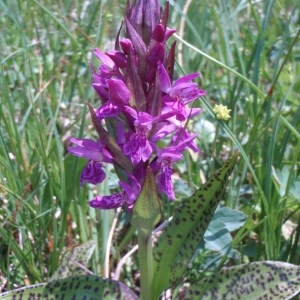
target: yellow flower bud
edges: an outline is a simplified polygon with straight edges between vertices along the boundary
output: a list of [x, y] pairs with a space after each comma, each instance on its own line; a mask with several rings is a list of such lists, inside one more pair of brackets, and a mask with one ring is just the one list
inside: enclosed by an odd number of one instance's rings
[[228, 109], [228, 107], [221, 104], [219, 105], [215, 105], [213, 109], [214, 113], [215, 112], [217, 120], [218, 119], [223, 120], [227, 120], [231, 117], [229, 113], [230, 113], [230, 111], [232, 110]]

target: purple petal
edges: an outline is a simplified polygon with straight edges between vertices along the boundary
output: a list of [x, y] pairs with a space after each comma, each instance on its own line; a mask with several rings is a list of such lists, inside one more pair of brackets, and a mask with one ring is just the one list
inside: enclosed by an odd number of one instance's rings
[[103, 64], [99, 66], [98, 72], [93, 71], [93, 82], [96, 83], [100, 83], [106, 86], [106, 79], [107, 79], [111, 78], [114, 74], [114, 72], [106, 65]]
[[79, 157], [83, 157], [87, 158], [91, 160], [100, 160], [104, 157], [98, 143], [94, 141], [87, 139], [78, 139], [71, 137], [69, 141], [78, 146], [68, 148], [68, 152], [69, 152], [74, 155]]
[[100, 120], [104, 119], [108, 117], [113, 117], [117, 115], [120, 111], [120, 109], [115, 105], [114, 105], [110, 102], [106, 102], [96, 111], [96, 115]]
[[107, 82], [108, 87], [110, 100], [111, 102], [117, 105], [127, 105], [129, 101], [131, 94], [130, 96], [130, 92], [125, 84], [122, 80], [116, 79], [111, 79], [107, 80]]
[[129, 183], [121, 182], [119, 182], [120, 187], [122, 188], [122, 192], [116, 193], [112, 195], [108, 196], [97, 196], [92, 200], [89, 203], [90, 206], [94, 208], [103, 209], [112, 209], [120, 207], [123, 205], [125, 205], [130, 208], [132, 207], [135, 202], [136, 201], [141, 189], [141, 187], [139, 183], [134, 177], [130, 176], [129, 179]]
[[130, 137], [129, 141], [124, 145], [123, 150], [124, 154], [129, 156], [134, 164], [138, 163], [142, 160], [144, 162], [148, 160], [152, 153], [152, 148], [146, 136], [145, 135], [137, 134], [133, 133]]
[[85, 182], [90, 183], [96, 185], [102, 182], [105, 178], [105, 173], [102, 169], [102, 164], [98, 162], [91, 160], [90, 160], [85, 167], [82, 172], [80, 179], [80, 185], [82, 186]]
[[170, 163], [170, 164], [179, 160], [182, 159], [183, 155], [180, 153], [181, 151], [177, 149], [176, 148], [171, 146], [163, 149], [158, 152], [158, 160], [161, 162], [166, 162]]
[[160, 77], [162, 88], [163, 91], [168, 94], [174, 99], [177, 99], [181, 101], [184, 105], [204, 95], [206, 95], [206, 92], [202, 90], [198, 89], [197, 84], [191, 81], [199, 76], [199, 73], [195, 73], [184, 76], [175, 81], [172, 87], [171, 88], [171, 83], [168, 83], [169, 77], [167, 74], [167, 72], [164, 67], [160, 65]]
[[195, 152], [198, 152], [199, 150], [199, 149], [194, 141], [194, 140], [198, 135], [196, 134], [190, 135], [188, 131], [183, 128], [182, 128], [173, 136], [172, 141], [172, 143], [179, 151], [183, 151], [188, 148], [189, 148]]
[[129, 206], [130, 206], [135, 203], [139, 194], [141, 190], [141, 187], [139, 183], [135, 178], [131, 176], [130, 178], [130, 182], [128, 183], [123, 182], [119, 182], [119, 184], [122, 188], [126, 195], [126, 205]]
[[159, 78], [161, 86], [161, 90], [166, 93], [168, 93], [171, 88], [171, 82], [169, 76], [167, 72], [162, 64], [159, 64], [158, 66]]
[[161, 192], [165, 194], [170, 200], [174, 200], [175, 198], [174, 190], [173, 185], [171, 178], [172, 172], [172, 168], [169, 166], [164, 166], [164, 164], [162, 164], [162, 168], [161, 172], [158, 176], [158, 187], [160, 191]]
[[124, 204], [125, 200], [123, 191], [119, 193], [114, 194], [107, 196], [97, 196], [92, 200], [89, 203], [90, 206], [94, 208], [101, 209], [112, 209], [120, 207]]
[[[137, 131], [144, 131], [142, 132], [148, 131], [151, 129], [152, 125], [152, 121], [153, 119], [151, 115], [145, 112], [138, 112], [134, 109], [128, 106], [126, 106], [122, 109], [127, 113], [136, 120], [134, 120], [134, 125], [137, 129]], [[144, 127], [144, 129], [140, 128], [143, 127]]]
[[125, 68], [127, 64], [127, 59], [124, 53], [119, 51], [107, 51], [107, 56], [109, 56], [113, 61], [117, 67], [121, 68]]
[[102, 103], [105, 102], [109, 101], [109, 95], [107, 87], [100, 83], [94, 82], [92, 85], [95, 90], [99, 96], [102, 101]]
[[165, 54], [165, 50], [164, 46], [160, 43], [158, 43], [153, 46], [153, 47], [149, 49], [148, 56], [149, 65], [157, 67], [156, 66], [158, 62], [162, 62]]
[[136, 110], [129, 106], [125, 106], [123, 109], [125, 113], [126, 112], [127, 113], [136, 120], [137, 118], [138, 120], [138, 114]]
[[156, 40], [157, 42], [161, 43], [165, 41], [165, 28], [162, 24], [158, 24], [155, 28], [152, 33], [152, 39]]
[[133, 45], [130, 39], [124, 38], [120, 41], [120, 43], [121, 47], [125, 54], [127, 55], [133, 52], [133, 48], [134, 50]]
[[170, 92], [170, 96], [176, 99], [179, 99], [185, 104], [198, 98], [203, 95], [203, 91], [199, 90], [196, 83], [182, 83], [178, 85], [177, 85], [172, 88]]
[[72, 137], [70, 137], [70, 142], [77, 145], [81, 147], [93, 148], [97, 148], [98, 147], [98, 143], [89, 139], [79, 139]]
[[176, 125], [172, 123], [168, 123], [170, 124], [165, 124], [164, 126], [160, 126], [155, 134], [151, 137], [151, 141], [154, 142], [156, 142], [160, 140], [165, 137], [171, 133], [176, 129]]
[[102, 63], [106, 65], [112, 69], [114, 67], [114, 63], [112, 59], [111, 59], [101, 51], [97, 48], [94, 49], [94, 54], [96, 57], [102, 61]]
[[175, 100], [167, 95], [163, 97], [163, 100], [165, 104], [165, 106], [163, 110], [164, 114], [171, 114], [175, 115], [177, 120], [181, 122], [185, 121], [187, 118], [187, 114], [186, 109], [180, 100]]
[[177, 85], [184, 83], [187, 83], [196, 78], [200, 76], [200, 73], [190, 73], [192, 74], [188, 74], [181, 77], [174, 82], [174, 86]]
[[134, 121], [134, 126], [136, 127], [138, 132], [143, 132], [147, 133], [152, 127], [152, 116], [145, 112], [139, 112], [138, 115], [138, 119]]
[[112, 162], [112, 158], [109, 152], [105, 149], [103, 144], [99, 141], [97, 142], [87, 139], [78, 139], [71, 137], [69, 141], [78, 146], [68, 148], [68, 152], [76, 156], [81, 157], [88, 158], [86, 159], [105, 162]]

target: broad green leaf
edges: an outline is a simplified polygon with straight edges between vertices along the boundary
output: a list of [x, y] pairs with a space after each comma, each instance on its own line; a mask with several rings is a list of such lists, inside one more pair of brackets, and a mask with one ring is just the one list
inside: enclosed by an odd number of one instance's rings
[[228, 255], [228, 251], [231, 245], [232, 239], [230, 232], [234, 231], [238, 229], [243, 226], [247, 218], [245, 214], [239, 211], [235, 210], [225, 207], [221, 207], [216, 210], [210, 223], [204, 235], [205, 248], [214, 251], [221, 251]]
[[217, 220], [221, 221], [224, 225], [225, 228], [230, 232], [237, 230], [243, 226], [247, 218], [247, 217], [243, 212], [233, 209], [226, 207], [221, 207], [216, 210], [216, 211], [209, 226], [213, 225], [213, 221]]
[[224, 225], [223, 221], [218, 220], [214, 220], [213, 224], [210, 223], [210, 224], [207, 229], [204, 236], [204, 248], [209, 250], [216, 251], [220, 252], [219, 251], [223, 252], [223, 255], [229, 251], [232, 240], [232, 238], [229, 232]]
[[94, 251], [95, 247], [95, 241], [88, 241], [75, 247], [64, 255], [58, 269], [56, 271], [48, 281], [65, 278], [73, 276], [86, 275], [88, 271], [86, 267]]
[[134, 299], [138, 299], [136, 295], [125, 285], [123, 283], [95, 276], [85, 276], [89, 272], [86, 266], [95, 248], [95, 241], [88, 241], [76, 247], [75, 247], [64, 255], [58, 269], [49, 280], [48, 282], [35, 285], [28, 286], [4, 293], [0, 295], [0, 300], [17, 300], [30, 299], [34, 300], [41, 299], [84, 299], [88, 300], [97, 299], [122, 299], [127, 300]]
[[100, 300], [98, 299], [113, 300], [117, 299], [126, 300], [137, 300], [138, 298], [127, 286], [120, 282], [95, 276], [77, 276], [75, 277], [65, 278], [48, 282], [48, 283], [40, 285], [36, 285], [19, 289], [1, 294], [0, 295], [0, 300], [25, 300], [29, 299], [34, 300], [53, 300], [57, 299], [72, 300], [79, 300], [83, 299], [88, 300]]
[[223, 269], [219, 272], [196, 283], [193, 283], [191, 287], [186, 290], [184, 295], [182, 291], [179, 296], [174, 299], [187, 300], [213, 300], [235, 300], [264, 299], [283, 299], [288, 300], [300, 293], [300, 267], [298, 266], [282, 262], [264, 261], [266, 262], [256, 262]]
[[175, 211], [173, 217], [159, 238], [153, 252], [154, 260], [154, 289], [158, 296], [162, 291], [172, 286], [176, 285], [182, 276], [202, 239], [226, 186], [227, 180], [232, 171], [238, 157], [237, 153], [220, 169], [193, 195], [184, 201]]

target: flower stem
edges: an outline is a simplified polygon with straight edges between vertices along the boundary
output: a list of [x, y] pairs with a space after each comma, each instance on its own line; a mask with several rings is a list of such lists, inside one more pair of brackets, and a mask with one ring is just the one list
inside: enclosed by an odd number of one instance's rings
[[154, 270], [153, 265], [152, 233], [154, 227], [158, 222], [161, 216], [160, 209], [160, 203], [156, 187], [156, 181], [151, 169], [148, 167], [145, 181], [141, 191], [133, 209], [131, 222], [138, 232], [138, 256], [140, 272], [141, 291], [140, 300], [154, 300], [153, 279]]
[[153, 300], [153, 284], [152, 286], [153, 280], [153, 265], [152, 258], [153, 260], [152, 249], [152, 233], [146, 235], [140, 231], [138, 233], [138, 254], [140, 273], [141, 291], [140, 300]]

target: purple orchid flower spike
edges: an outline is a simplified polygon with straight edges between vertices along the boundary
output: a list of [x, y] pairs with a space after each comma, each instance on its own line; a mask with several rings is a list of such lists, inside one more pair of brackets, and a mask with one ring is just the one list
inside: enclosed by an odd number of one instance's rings
[[188, 105], [207, 93], [198, 87], [194, 80], [198, 77], [199, 73], [190, 74], [173, 81], [175, 54], [175, 41], [167, 50], [166, 43], [175, 31], [167, 28], [169, 5], [162, 11], [157, 0], [128, 0], [125, 17], [125, 35], [122, 39], [120, 31], [116, 39], [115, 49], [104, 53], [98, 49], [94, 49], [94, 54], [100, 61], [100, 67], [92, 67], [93, 75], [93, 86], [101, 101], [95, 111], [89, 104], [92, 122], [99, 136], [98, 141], [70, 138], [74, 146], [68, 149], [71, 154], [88, 159], [87, 163], [81, 175], [80, 183], [99, 184], [105, 180], [103, 165], [108, 163], [113, 165], [119, 178], [120, 191], [114, 194], [97, 196], [88, 203], [93, 207], [100, 209], [113, 209], [123, 206], [132, 209], [144, 183], [146, 175], [146, 171], [149, 166], [156, 177], [158, 191], [164, 194], [171, 200], [175, 198], [172, 180], [173, 164], [183, 158], [183, 152], [187, 149], [197, 152], [198, 148], [194, 140], [196, 135], [188, 132], [185, 121], [189, 118], [201, 113], [201, 108], [189, 108]]

